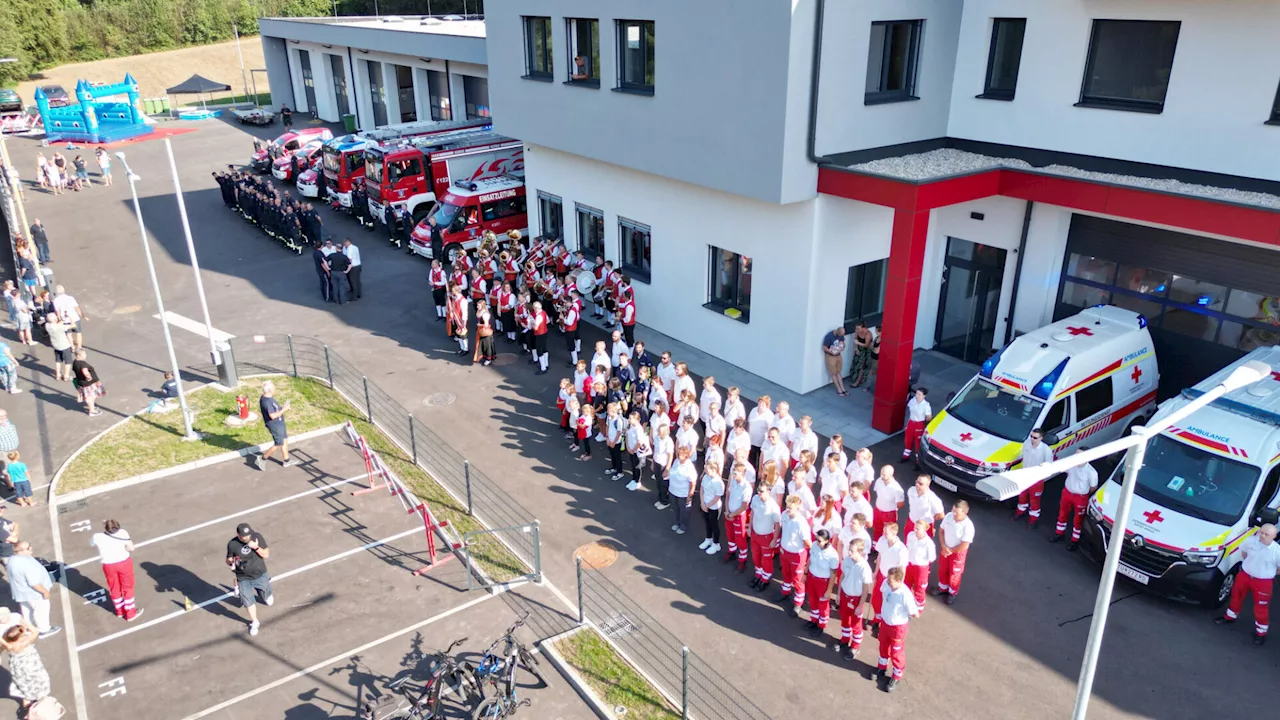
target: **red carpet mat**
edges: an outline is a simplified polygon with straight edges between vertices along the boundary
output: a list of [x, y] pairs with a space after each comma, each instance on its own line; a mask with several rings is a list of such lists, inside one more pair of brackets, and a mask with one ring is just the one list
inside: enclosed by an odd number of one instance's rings
[[[77, 143], [75, 147], [92, 148], [101, 147], [105, 149], [110, 149], [173, 136], [189, 133], [197, 131], [197, 128], [158, 128], [152, 133], [109, 143]], [[50, 146], [56, 146], [62, 143], [54, 143]]]

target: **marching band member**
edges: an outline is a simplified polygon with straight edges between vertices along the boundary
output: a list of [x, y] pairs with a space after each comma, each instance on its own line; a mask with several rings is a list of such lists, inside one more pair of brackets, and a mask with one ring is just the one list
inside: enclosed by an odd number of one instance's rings
[[636, 321], [636, 309], [634, 295], [630, 287], [629, 279], [623, 276], [618, 303], [619, 303], [619, 322], [622, 328], [624, 338], [628, 345], [635, 344], [634, 330]]
[[818, 450], [818, 437], [812, 430], [812, 418], [806, 415], [801, 417], [792, 437], [791, 448], [791, 458], [793, 465], [798, 464], [802, 451], [810, 451], [816, 458]]
[[863, 637], [863, 629], [862, 606], [869, 603], [874, 574], [866, 559], [867, 541], [861, 538], [854, 538], [844, 544], [844, 555], [840, 569], [838, 610], [841, 620], [841, 642], [839, 647], [845, 660], [853, 660], [858, 654]]
[[804, 602], [806, 590], [804, 576], [813, 534], [808, 519], [803, 511], [801, 498], [792, 494], [786, 498], [786, 508], [781, 517], [779, 541], [781, 553], [781, 566], [782, 576], [780, 602], [792, 598], [791, 606], [787, 610], [787, 615], [793, 618], [797, 617]]
[[749, 505], [751, 536], [750, 540], [752, 561], [755, 571], [755, 577], [749, 586], [762, 592], [768, 589], [773, 573], [775, 549], [780, 541], [781, 527], [781, 511], [768, 486], [761, 483]]
[[512, 253], [507, 252], [505, 259], [502, 259], [502, 269], [504, 282], [509, 283], [514, 287], [517, 282], [520, 267], [517, 260]]
[[516, 318], [517, 297], [513, 290], [513, 281], [509, 280], [503, 282], [498, 298], [498, 304], [497, 308], [501, 319], [501, 328], [505, 331], [508, 342], [515, 342], [517, 334], [520, 328]]
[[535, 374], [547, 374], [549, 359], [547, 349], [548, 318], [540, 302], [533, 302], [532, 311], [529, 322], [533, 336], [534, 356], [540, 368]]
[[468, 345], [467, 338], [468, 306], [461, 287], [454, 284], [448, 304], [447, 323], [448, 335], [456, 339], [459, 345], [458, 355], [464, 355], [467, 351]]
[[[1078, 549], [1084, 515], [1089, 499], [1099, 482], [1098, 474], [1090, 462], [1070, 469], [1066, 472], [1066, 480], [1062, 491], [1055, 534], [1048, 540], [1053, 544], [1063, 539], [1068, 523], [1072, 523], [1071, 540], [1067, 550], [1073, 552]], [[1088, 449], [1088, 445], [1079, 445], [1075, 452], [1079, 452]]]
[[736, 574], [744, 572], [748, 554], [748, 511], [752, 496], [752, 487], [746, 476], [747, 464], [735, 461], [732, 467], [724, 516], [727, 551], [722, 562], [728, 563], [737, 558]]
[[841, 563], [840, 556], [832, 544], [830, 532], [824, 528], [815, 531], [815, 541], [809, 552], [806, 582], [806, 595], [810, 606], [809, 633], [816, 638], [823, 635], [829, 620], [831, 594], [836, 585], [836, 572]]
[[531, 307], [528, 292], [519, 294], [515, 311], [515, 317], [518, 330], [517, 338], [522, 349], [527, 352], [531, 352], [533, 345], [531, 334]]
[[881, 474], [873, 485], [874, 495], [873, 540], [876, 544], [874, 549], [879, 552], [879, 542], [883, 535], [885, 525], [891, 522], [895, 524], [895, 532], [898, 513], [905, 500], [905, 496], [901, 487], [894, 477], [894, 472], [892, 466], [886, 465], [881, 470]]
[[882, 527], [883, 535], [874, 543], [874, 549], [877, 554], [876, 568], [877, 572], [877, 587], [873, 588], [873, 606], [876, 612], [876, 620], [882, 619], [882, 594], [879, 586], [886, 577], [890, 570], [897, 569], [905, 571], [905, 567], [907, 563], [907, 548], [898, 535], [898, 524], [894, 522], [888, 522]]
[[429, 279], [438, 322], [446, 322], [446, 308], [448, 301], [448, 280], [440, 259], [433, 259], [429, 275]]
[[909, 511], [908, 515], [912, 528], [917, 521], [923, 521], [927, 523], [927, 533], [931, 540], [934, 536], [934, 524], [942, 520], [944, 516], [944, 509], [941, 499], [930, 489], [931, 477], [927, 474], [919, 474], [912, 489], [906, 491]]
[[932, 594], [944, 596], [944, 601], [949, 605], [953, 604], [960, 586], [968, 550], [974, 538], [975, 530], [972, 520], [968, 518], [969, 505], [965, 500], [959, 500], [953, 506], [952, 510], [942, 522], [940, 528], [938, 587]]
[[581, 348], [581, 340], [578, 326], [579, 320], [579, 311], [575, 303], [570, 303], [560, 321], [564, 333], [564, 337], [570, 356], [570, 366], [579, 365], [578, 355]]
[[630, 491], [644, 490], [643, 483], [644, 470], [648, 466], [653, 450], [648, 431], [643, 424], [641, 411], [633, 410], [630, 415], [626, 436], [626, 444], [629, 455], [632, 479], [626, 487]]
[[[885, 688], [886, 692], [893, 692], [901, 681], [905, 667], [905, 644], [908, 620], [919, 616], [920, 610], [911, 592], [903, 583], [904, 571], [900, 568], [893, 568], [882, 580], [878, 575], [876, 589], [883, 598], [884, 616], [878, 613], [879, 627], [879, 645], [878, 674], [880, 678], [889, 677]], [[888, 674], [892, 663], [892, 675]]]
[[503, 325], [501, 315], [499, 311], [500, 303], [500, 298], [502, 290], [499, 282], [488, 281], [488, 291], [486, 301], [492, 315], [493, 329], [498, 333], [503, 332]]
[[596, 288], [592, 295], [593, 317], [600, 318], [604, 318], [605, 316], [603, 305], [603, 288], [606, 272], [605, 261], [603, 255], [597, 254], [592, 269], [594, 277], [594, 283], [593, 287]]
[[461, 288], [465, 294], [469, 286], [469, 281], [467, 272], [465, 268], [462, 264], [455, 262], [452, 266], [452, 272], [450, 278], [450, 284]]
[[752, 448], [750, 457], [753, 464], [760, 460], [761, 448], [765, 441], [774, 417], [771, 408], [771, 398], [767, 395], [761, 395], [758, 400], [756, 407], [751, 410], [747, 417], [748, 427]]
[[485, 299], [487, 292], [487, 283], [482, 279], [479, 269], [472, 269], [470, 272], [470, 297], [473, 304], [477, 303]]
[[708, 376], [703, 379], [703, 388], [699, 398], [699, 419], [703, 426], [704, 432], [706, 432], [710, 417], [710, 407], [713, 402], [718, 406], [722, 403], [722, 398], [718, 390], [716, 389], [714, 377]]
[[918, 450], [920, 440], [932, 416], [932, 409], [926, 398], [928, 390], [924, 388], [916, 388], [912, 398], [907, 402], [907, 414], [908, 420], [904, 434], [904, 447], [901, 462], [908, 462]]
[[623, 276], [621, 272], [613, 267], [612, 262], [606, 262], [607, 272], [605, 282], [605, 297], [606, 309], [608, 316], [606, 322], [610, 327], [618, 324], [621, 298], [620, 291]]
[[493, 337], [492, 315], [487, 304], [483, 299], [476, 303], [477, 335], [477, 342], [473, 362], [479, 360], [483, 366], [491, 365], [496, 354]]
[[[1031, 432], [1030, 438], [1022, 445], [1021, 468], [1030, 468], [1049, 463], [1055, 459], [1053, 449], [1043, 441], [1044, 433], [1042, 428], [1036, 428]], [[1020, 493], [1012, 519], [1016, 521], [1029, 510], [1028, 527], [1034, 529], [1038, 523], [1041, 512], [1041, 499], [1045, 485], [1044, 481], [1039, 481]]]
[[930, 532], [932, 525], [931, 520], [921, 519], [914, 522], [914, 526], [906, 539], [907, 561], [904, 576], [905, 585], [913, 592], [917, 604], [922, 611], [925, 604], [925, 599], [932, 563], [937, 559], [937, 550]]
[[476, 266], [480, 271], [482, 277], [489, 286], [493, 285], [494, 280], [500, 269], [497, 260], [492, 257], [487, 249], [479, 252], [479, 261]]

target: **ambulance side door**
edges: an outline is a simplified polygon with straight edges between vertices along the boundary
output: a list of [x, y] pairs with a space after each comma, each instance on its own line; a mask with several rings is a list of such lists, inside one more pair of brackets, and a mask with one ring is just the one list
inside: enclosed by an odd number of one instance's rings
[[[1056, 457], [1057, 447], [1069, 434], [1069, 430], [1072, 424], [1073, 408], [1073, 396], [1069, 395], [1058, 400], [1052, 405], [1042, 421], [1041, 426], [1046, 438], [1054, 448]], [[1057, 444], [1053, 441], [1057, 439]]]
[[1072, 428], [1073, 432], [1078, 432], [1095, 422], [1099, 421], [1113, 410], [1113, 381], [1111, 377], [1106, 377], [1083, 388], [1078, 389], [1074, 394], [1075, 404], [1075, 416], [1076, 420]]
[[1260, 525], [1266, 523], [1275, 523], [1277, 519], [1277, 510], [1280, 506], [1280, 464], [1268, 472], [1255, 502], [1250, 522], [1255, 525]]

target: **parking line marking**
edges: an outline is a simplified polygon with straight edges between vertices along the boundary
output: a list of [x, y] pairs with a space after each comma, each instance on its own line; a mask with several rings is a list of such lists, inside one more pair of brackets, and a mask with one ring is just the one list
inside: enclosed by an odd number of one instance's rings
[[449, 617], [500, 595], [499, 593], [486, 594], [432, 617], [391, 633], [346, 652], [334, 656], [272, 682], [186, 717], [182, 720], [198, 720], [221, 711], [231, 706], [310, 674], [355, 655]]
[[[414, 534], [419, 534], [424, 531], [420, 527], [404, 531], [395, 535], [360, 546], [272, 577], [273, 583], [305, 572], [408, 536]], [[146, 622], [83, 644], [77, 647], [76, 651], [83, 651], [91, 648], [186, 614], [189, 610], [181, 609]], [[237, 591], [233, 590], [194, 605], [192, 609], [200, 609], [237, 595]]]
[[[205, 324], [167, 310], [164, 314], [164, 320], [171, 326], [186, 330], [202, 337], [208, 338], [208, 333]], [[223, 342], [228, 341], [236, 336], [220, 330], [213, 328], [213, 340]], [[152, 315], [156, 319], [162, 319], [159, 313]]]
[[[76, 633], [69, 591], [64, 587], [64, 591], [59, 593], [64, 627], [64, 634], [68, 649], [69, 666], [76, 717], [80, 720], [88, 720], [87, 705], [84, 693], [82, 673], [76, 646]], [[48, 503], [48, 511], [52, 534], [53, 551], [55, 560], [61, 562], [63, 557], [63, 549], [56, 503]], [[62, 582], [65, 586], [65, 573]]]
[[[139, 548], [201, 529], [297, 499], [318, 493], [347, 484], [360, 481], [368, 477], [368, 473], [321, 486], [270, 502], [230, 514], [154, 538], [135, 543], [135, 549]], [[67, 568], [77, 568], [99, 560], [99, 557], [92, 557], [68, 565]]]

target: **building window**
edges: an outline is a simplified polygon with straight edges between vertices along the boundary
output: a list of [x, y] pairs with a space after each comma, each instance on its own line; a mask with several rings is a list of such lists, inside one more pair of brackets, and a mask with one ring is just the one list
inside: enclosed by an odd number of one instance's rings
[[1162, 113], [1170, 78], [1180, 26], [1176, 21], [1094, 20], [1089, 52], [1079, 106], [1154, 113]]
[[651, 282], [651, 230], [649, 226], [623, 218], [619, 218], [619, 235], [621, 247], [620, 257], [622, 269], [634, 279], [647, 283]]
[[654, 93], [654, 22], [650, 21], [618, 20], [617, 24], [618, 32], [618, 89], [643, 93]]
[[540, 235], [561, 240], [564, 236], [563, 203], [560, 197], [538, 191], [538, 199]]
[[370, 86], [371, 101], [373, 113], [374, 125], [378, 126], [387, 125], [388, 119], [384, 82], [381, 63], [376, 61], [366, 61], [367, 73]]
[[351, 114], [347, 89], [347, 78], [344, 64], [341, 56], [330, 54], [329, 58], [336, 102], [340, 119], [344, 116]]
[[1273, 106], [1271, 110], [1271, 114], [1267, 124], [1280, 125], [1280, 87], [1278, 87], [1275, 97], [1273, 101]]
[[872, 22], [871, 30], [864, 104], [874, 104], [918, 99], [916, 93], [919, 54], [923, 20]]
[[578, 238], [578, 250], [582, 251], [586, 257], [603, 256], [605, 251], [604, 236], [604, 219], [602, 211], [578, 203], [576, 207]]
[[491, 118], [487, 79], [469, 76], [463, 76], [463, 91], [465, 96], [467, 119]]
[[885, 281], [887, 274], [887, 259], [850, 267], [848, 271], [844, 327], [848, 331], [852, 331], [859, 320], [863, 321], [869, 326], [879, 326], [883, 315]]
[[431, 119], [437, 121], [452, 120], [450, 97], [450, 90], [446, 73], [434, 70], [427, 70], [428, 89], [431, 111]]
[[710, 297], [706, 307], [722, 311], [726, 316], [749, 323], [752, 277], [751, 258], [715, 247], [710, 247], [709, 274]]
[[1025, 33], [1026, 19], [1020, 18], [996, 18], [993, 23], [992, 34], [984, 92], [978, 97], [986, 99], [1014, 100]]
[[526, 62], [526, 73], [524, 77], [549, 80], [553, 77], [553, 61], [551, 27], [551, 19], [547, 17], [524, 17], [525, 52]]
[[568, 83], [573, 84], [583, 84], [598, 88], [600, 76], [599, 49], [599, 20], [572, 18], [566, 20], [570, 57], [570, 63], [568, 69]]

